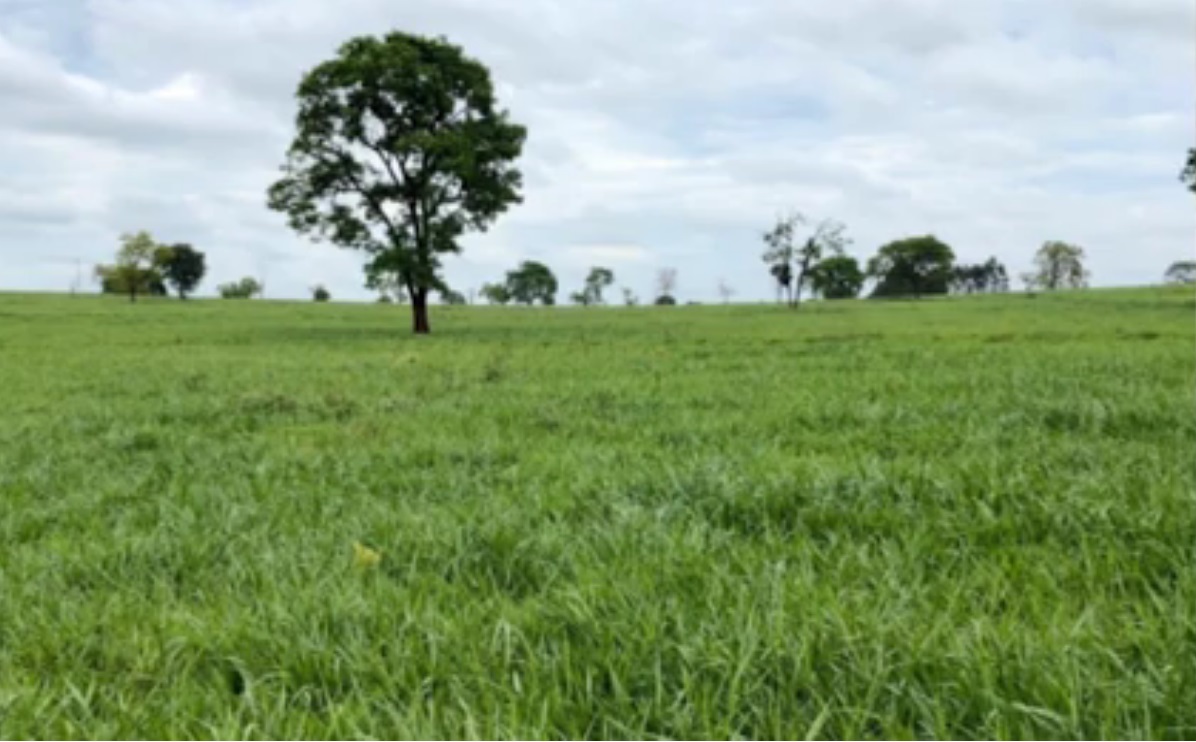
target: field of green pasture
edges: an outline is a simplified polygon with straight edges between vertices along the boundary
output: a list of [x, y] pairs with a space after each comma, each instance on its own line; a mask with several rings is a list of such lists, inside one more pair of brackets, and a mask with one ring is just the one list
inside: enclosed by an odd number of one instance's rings
[[811, 304], [796, 313], [776, 306], [572, 309], [436, 308], [430, 337], [411, 337], [405, 307], [248, 301], [126, 302], [118, 298], [0, 295], [0, 738], [802, 737], [1186, 738], [1196, 734], [1196, 308], [1192, 289], [1139, 289], [1051, 295]]

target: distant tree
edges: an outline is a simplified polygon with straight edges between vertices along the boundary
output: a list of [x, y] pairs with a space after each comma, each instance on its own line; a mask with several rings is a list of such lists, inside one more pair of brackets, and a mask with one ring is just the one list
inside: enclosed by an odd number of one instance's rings
[[840, 299], [857, 297], [863, 285], [865, 278], [864, 274], [855, 258], [844, 254], [839, 254], [822, 259], [810, 269], [810, 284], [814, 293], [826, 299]]
[[155, 287], [162, 285], [162, 275], [154, 268], [154, 257], [158, 246], [148, 232], [142, 231], [132, 234], [121, 235], [121, 246], [112, 265], [96, 265], [95, 270], [95, 277], [101, 284], [101, 290], [106, 293], [127, 293], [131, 302], [135, 302], [138, 294], [154, 293]]
[[731, 298], [735, 293], [734, 289], [723, 279], [720, 279], [717, 286], [717, 290], [725, 305], [728, 304]]
[[993, 257], [984, 263], [972, 265], [962, 264], [953, 266], [951, 273], [950, 289], [956, 293], [994, 293], [1008, 291], [1008, 277], [1005, 266]]
[[538, 301], [545, 306], [555, 305], [555, 296], [558, 290], [558, 283], [556, 277], [546, 265], [535, 261], [524, 261], [517, 269], [506, 273], [506, 289], [511, 301], [531, 305]]
[[487, 283], [482, 285], [480, 292], [481, 297], [488, 301], [491, 305], [505, 305], [511, 300], [511, 296], [506, 284], [499, 283], [493, 284]]
[[592, 267], [586, 279], [585, 286], [580, 294], [573, 294], [575, 302], [586, 306], [603, 304], [602, 291], [614, 283], [614, 274], [609, 268], [599, 267]]
[[328, 302], [331, 298], [331, 294], [323, 285], [317, 285], [311, 289], [314, 302]]
[[1189, 148], [1185, 166], [1180, 175], [1180, 179], [1192, 192], [1196, 193], [1196, 148]]
[[788, 216], [779, 218], [774, 227], [762, 236], [767, 246], [762, 258], [769, 267], [770, 273], [778, 283], [778, 292], [787, 292], [790, 306], [797, 309], [800, 305], [801, 293], [813, 266], [828, 254], [839, 255], [850, 241], [845, 235], [845, 226], [833, 220], [822, 220], [803, 241], [801, 233], [808, 220], [799, 212], [793, 212]]
[[202, 279], [206, 271], [205, 255], [188, 244], [178, 242], [178, 244], [157, 246], [154, 252], [153, 261], [154, 267], [165, 282], [173, 287], [180, 300], [185, 299], [187, 294], [193, 291]]
[[624, 305], [629, 307], [636, 306], [639, 302], [638, 298], [631, 289], [626, 286], [621, 289], [623, 297]]
[[446, 287], [440, 291], [441, 302], [446, 305], [455, 306], [465, 305], [467, 303], [465, 295], [460, 292], [450, 289]]
[[1060, 241], [1047, 241], [1037, 252], [1034, 259], [1035, 266], [1033, 271], [1022, 276], [1028, 288], [1049, 291], [1071, 288], [1082, 288], [1086, 286], [1089, 275], [1084, 266], [1085, 253], [1081, 247]]
[[[663, 268], [658, 271], [656, 282], [658, 298], [656, 304], [672, 304], [676, 302], [673, 296], [677, 282], [677, 270], [673, 268]], [[671, 302], [660, 302], [661, 298], [673, 299]]]
[[877, 279], [877, 283], [872, 293], [873, 297], [917, 296], [949, 293], [954, 257], [952, 249], [932, 235], [926, 235], [898, 240], [882, 246], [876, 255], [868, 261], [867, 274]]
[[245, 277], [239, 281], [222, 284], [217, 287], [222, 298], [229, 299], [250, 299], [262, 292], [262, 286], [257, 280], [251, 277]]
[[654, 303], [658, 306], [673, 306], [677, 304], [676, 298], [668, 294], [663, 294], [658, 296]]
[[389, 304], [393, 303], [393, 299], [387, 294], [384, 293], [379, 295], [377, 299], [377, 303], [384, 304]]
[[1196, 283], [1196, 261], [1178, 261], [1170, 265], [1165, 274], [1164, 278], [1167, 283], [1180, 284], [1187, 284]]
[[430, 292], [444, 288], [440, 256], [460, 252], [459, 240], [467, 230], [483, 230], [520, 197], [521, 175], [512, 163], [521, 155], [526, 129], [509, 121], [506, 111], [498, 110], [488, 69], [445, 40], [394, 32], [381, 37], [355, 37], [341, 46], [336, 57], [317, 66], [305, 75], [298, 87], [297, 133], [289, 149], [282, 178], [269, 188], [269, 207], [286, 214], [292, 229], [343, 247], [363, 250], [377, 258], [386, 255], [411, 298], [414, 333], [429, 333], [428, 300]]

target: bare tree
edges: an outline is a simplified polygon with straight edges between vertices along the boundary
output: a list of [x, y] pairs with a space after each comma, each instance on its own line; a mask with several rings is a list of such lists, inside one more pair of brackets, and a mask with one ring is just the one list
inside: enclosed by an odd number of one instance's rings
[[657, 276], [657, 283], [658, 297], [668, 296], [672, 296], [676, 286], [677, 278], [677, 270], [673, 268], [663, 268], [658, 271]]
[[844, 247], [851, 242], [844, 234], [845, 228], [843, 224], [829, 219], [820, 221], [805, 240], [800, 239], [800, 232], [810, 222], [799, 212], [794, 212], [788, 216], [779, 218], [773, 229], [763, 234], [762, 238], [768, 247], [762, 257], [765, 263], [770, 266], [770, 274], [778, 281], [778, 297], [782, 292], [788, 294], [790, 307], [799, 307], [803, 288], [809, 277], [810, 270], [826, 255], [842, 255]]
[[730, 299], [735, 293], [734, 289], [723, 279], [720, 279], [717, 290], [723, 300], [724, 304], [728, 304]]

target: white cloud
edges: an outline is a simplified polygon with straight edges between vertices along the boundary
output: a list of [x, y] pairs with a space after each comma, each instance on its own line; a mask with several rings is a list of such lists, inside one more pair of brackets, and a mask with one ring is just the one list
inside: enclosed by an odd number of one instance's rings
[[1154, 282], [1169, 262], [1189, 255], [1196, 212], [1175, 178], [1191, 134], [1194, 93], [1184, 71], [1196, 61], [1190, 39], [1196, 10], [1189, 0], [1069, 0], [1048, 4], [934, 0], [843, 0], [830, 4], [759, 0], [727, 4], [613, 0], [425, 0], [399, 4], [384, 0], [0, 0], [0, 223], [0, 280], [5, 288], [66, 288], [77, 264], [107, 259], [121, 231], [146, 227], [166, 241], [190, 241], [209, 253], [210, 286], [246, 273], [267, 275], [271, 295], [304, 296], [309, 285], [324, 282], [337, 297], [364, 296], [358, 255], [297, 238], [264, 204], [264, 193], [286, 149], [297, 79], [350, 36], [393, 28], [446, 36], [492, 67], [502, 102], [531, 131], [524, 157], [525, 199], [488, 232], [467, 237], [463, 258], [449, 258], [449, 280], [463, 288], [493, 279], [525, 257], [543, 260], [558, 270], [563, 288], [579, 286], [591, 264], [611, 264], [624, 282], [647, 296], [656, 266], [677, 266], [684, 298], [712, 299], [720, 277], [735, 285], [740, 299], [770, 295], [758, 235], [778, 213], [794, 209], [847, 222], [860, 258], [891, 238], [934, 231], [969, 261], [995, 254], [1020, 273], [1041, 241], [1061, 237], [1087, 246], [1097, 284]]

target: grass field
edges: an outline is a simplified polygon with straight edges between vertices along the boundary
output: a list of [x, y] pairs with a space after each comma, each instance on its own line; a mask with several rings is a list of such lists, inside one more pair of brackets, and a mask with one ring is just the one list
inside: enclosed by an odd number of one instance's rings
[[[410, 337], [407, 309], [394, 306], [225, 301], [127, 303], [117, 298], [0, 295], [0, 737], [924, 737], [1179, 738], [1196, 734], [1196, 304], [1191, 289], [1147, 289], [890, 303], [824, 303], [793, 312], [771, 306], [540, 310], [437, 308], [431, 337]], [[355, 563], [355, 541], [382, 553], [376, 565]]]

